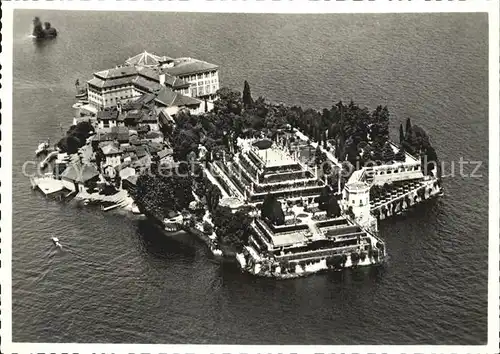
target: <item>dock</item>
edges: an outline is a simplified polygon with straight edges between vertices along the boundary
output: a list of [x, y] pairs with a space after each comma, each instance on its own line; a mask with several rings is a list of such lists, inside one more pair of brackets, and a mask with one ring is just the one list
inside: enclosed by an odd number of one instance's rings
[[116, 194], [110, 195], [104, 195], [97, 193], [89, 193], [86, 191], [80, 191], [75, 197], [75, 199], [80, 200], [87, 200], [96, 202], [107, 203], [114, 203], [110, 207], [106, 207], [106, 211], [113, 209], [117, 207], [123, 207], [127, 205], [132, 203], [131, 199], [128, 195], [127, 191], [123, 190], [119, 190]]
[[53, 151], [47, 155], [45, 159], [41, 162], [40, 163], [41, 168], [45, 168], [51, 160], [52, 160], [58, 156], [58, 151]]
[[66, 189], [61, 181], [56, 179], [51, 176], [45, 176], [41, 177], [33, 177], [30, 179], [33, 189], [37, 189], [41, 191], [45, 196], [49, 196], [60, 193], [64, 192]]

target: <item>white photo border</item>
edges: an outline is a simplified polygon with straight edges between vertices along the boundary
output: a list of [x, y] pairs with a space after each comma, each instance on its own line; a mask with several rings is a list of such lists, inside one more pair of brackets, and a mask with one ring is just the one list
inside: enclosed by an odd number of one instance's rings
[[[0, 173], [1, 247], [0, 259], [1, 299], [1, 352], [6, 353], [293, 353], [436, 353], [470, 353], [491, 354], [499, 352], [499, 180], [499, 136], [499, 0], [455, 0], [450, 1], [428, 0], [346, 0], [283, 0], [279, 1], [263, 0], [187, 0], [183, 1], [169, 0], [92, 0], [88, 1], [62, 0], [58, 1], [2, 1], [2, 51], [0, 55], [1, 73], [1, 128], [2, 134], [0, 155], [1, 159]], [[272, 345], [253, 346], [235, 345], [174, 345], [42, 343], [12, 343], [12, 205], [12, 89], [13, 9], [31, 9], [125, 11], [211, 12], [290, 13], [370, 13], [439, 12], [487, 12], [489, 25], [489, 223], [488, 344], [478, 346], [406, 346], [362, 345], [344, 346], [286, 345], [282, 346]]]

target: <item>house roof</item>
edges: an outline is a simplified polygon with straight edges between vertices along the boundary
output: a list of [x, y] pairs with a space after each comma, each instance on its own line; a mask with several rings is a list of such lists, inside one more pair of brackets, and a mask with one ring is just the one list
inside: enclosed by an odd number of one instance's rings
[[104, 110], [98, 111], [96, 116], [98, 121], [101, 120], [115, 120], [118, 118], [119, 112], [115, 109], [106, 109]]
[[120, 149], [115, 147], [113, 144], [111, 144], [104, 146], [102, 149], [103, 154], [105, 155], [109, 155], [120, 154], [121, 152], [121, 150]]
[[151, 159], [149, 155], [146, 155], [133, 162], [132, 167], [145, 167], [151, 164]]
[[123, 85], [133, 84], [150, 92], [160, 89], [159, 78], [159, 71], [146, 67], [123, 66], [125, 67], [120, 67], [106, 70], [94, 73], [94, 76], [87, 84], [101, 88], [106, 88]]
[[158, 56], [154, 54], [145, 51], [143, 52], [138, 54], [134, 56], [127, 59], [125, 63], [128, 65], [145, 66], [155, 66], [165, 62], [168, 62], [173, 60], [174, 59], [166, 56]]
[[99, 173], [94, 165], [88, 164], [83, 165], [77, 164], [73, 164], [68, 166], [61, 175], [61, 178], [79, 183], [84, 183], [100, 175]]
[[136, 75], [137, 71], [136, 68], [129, 66], [121, 66], [123, 67], [118, 67], [101, 71], [94, 73], [94, 76], [98, 77], [102, 79], [115, 79], [133, 75]]
[[132, 83], [140, 88], [146, 89], [147, 91], [152, 92], [160, 90], [163, 87], [158, 82], [151, 80], [142, 76], [138, 75], [131, 80]]
[[114, 140], [114, 138], [112, 134], [111, 133], [103, 132], [99, 132], [99, 131], [92, 137], [92, 141], [105, 142]]
[[131, 184], [134, 185], [138, 184], [137, 183], [138, 175], [131, 175], [127, 177], [123, 180], [125, 180]]
[[164, 71], [174, 76], [179, 76], [209, 71], [217, 70], [219, 66], [207, 62], [191, 58], [179, 58], [174, 60], [174, 66], [169, 68], [165, 68]]
[[165, 73], [165, 85], [169, 86], [175, 88], [173, 89], [185, 88], [190, 86], [190, 83], [181, 79], [178, 77], [173, 76], [167, 73]]
[[160, 159], [162, 159], [173, 154], [173, 150], [171, 149], [164, 149], [160, 151], [157, 154]]
[[159, 82], [159, 71], [152, 68], [146, 67], [137, 67], [136, 69], [138, 74], [142, 76], [151, 80]]
[[148, 145], [149, 150], [150, 154], [156, 154], [163, 149], [163, 145], [162, 143], [154, 142], [149, 142]]
[[148, 155], [147, 148], [142, 145], [141, 145], [137, 147], [136, 154], [140, 159]]
[[119, 171], [119, 175], [122, 179], [127, 178], [136, 174], [136, 172], [134, 168], [129, 167], [125, 167]]
[[171, 123], [175, 123], [175, 120], [163, 109], [161, 109], [158, 115], [158, 118], [161, 124], [165, 125]]
[[203, 102], [197, 99], [182, 95], [168, 88], [164, 87], [158, 92], [157, 98], [156, 96], [156, 101], [166, 106], [177, 106], [181, 107], [184, 106], [199, 105]]
[[161, 132], [157, 131], [150, 131], [145, 135], [146, 139], [150, 139], [163, 138], [163, 134]]
[[111, 133], [113, 136], [115, 138], [119, 141], [129, 141], [129, 131], [127, 127], [123, 126], [115, 126], [111, 128]]

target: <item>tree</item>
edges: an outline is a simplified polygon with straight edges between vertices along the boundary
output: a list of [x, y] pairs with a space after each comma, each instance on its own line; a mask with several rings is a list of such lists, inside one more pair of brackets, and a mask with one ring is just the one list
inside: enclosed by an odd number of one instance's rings
[[352, 206], [349, 206], [348, 210], [347, 211], [347, 215], [352, 219], [356, 218], [355, 217], [355, 214], [354, 214]]
[[83, 145], [81, 141], [75, 136], [71, 135], [61, 139], [56, 145], [62, 151], [60, 152], [65, 152], [69, 154], [73, 154], [77, 153], [79, 148]]
[[224, 113], [228, 114], [231, 113], [239, 115], [241, 113], [243, 104], [241, 97], [241, 93], [237, 91], [234, 91], [224, 87], [218, 90], [217, 93], [218, 99], [214, 103], [214, 111], [217, 115], [217, 113]]
[[285, 215], [282, 209], [281, 204], [274, 195], [268, 193], [264, 199], [261, 210], [261, 218], [267, 219], [271, 222], [276, 225], [280, 225], [284, 224]]
[[403, 126], [404, 125], [400, 124], [399, 137], [400, 144], [402, 145], [405, 139], [405, 135], [404, 133]]
[[407, 118], [406, 122], [406, 126], [405, 135], [407, 138], [410, 132], [412, 127], [411, 123], [410, 118]]
[[356, 252], [351, 252], [350, 256], [352, 265], [355, 266], [357, 265], [360, 259], [360, 255]]
[[395, 155], [391, 145], [389, 144], [391, 143], [386, 143], [383, 148], [382, 151], [382, 160], [386, 162], [394, 161]]
[[199, 137], [191, 130], [177, 130], [177, 128], [174, 132], [172, 142], [174, 160], [179, 161], [186, 161], [188, 154], [194, 151], [197, 155], [197, 151], [199, 143]]
[[251, 232], [251, 226], [250, 228], [251, 218], [246, 213], [239, 211], [233, 214], [230, 208], [218, 206], [215, 210], [212, 217], [216, 230], [215, 230], [220, 239], [221, 243], [235, 248], [236, 251], [240, 252], [245, 244], [246, 245]]
[[319, 209], [322, 210], [326, 211], [328, 208], [328, 204], [331, 194], [330, 188], [327, 186], [325, 186], [321, 191], [319, 196], [318, 199]]
[[318, 145], [315, 151], [315, 163], [318, 167], [319, 166], [325, 162], [327, 158], [325, 153], [321, 150], [320, 145]]
[[327, 216], [332, 217], [339, 217], [341, 214], [341, 209], [340, 207], [337, 199], [336, 196], [332, 195], [331, 195], [328, 201], [327, 207], [326, 212], [327, 210]]
[[44, 33], [42, 25], [42, 23], [39, 17], [35, 17], [33, 20], [33, 30], [32, 35], [38, 39], [44, 38]]
[[250, 86], [249, 85], [247, 81], [245, 79], [244, 83], [243, 98], [243, 104], [245, 109], [251, 108], [253, 104], [253, 100], [251, 96]]
[[400, 147], [399, 151], [396, 153], [394, 158], [396, 161], [400, 161], [404, 162], [406, 158], [405, 151], [403, 147]]
[[203, 224], [203, 230], [205, 234], [210, 235], [213, 233], [213, 226], [207, 221], [206, 220]]
[[141, 174], [137, 180], [136, 188], [132, 193], [132, 197], [138, 206], [158, 219], [162, 220], [172, 211], [180, 211], [188, 208], [190, 202], [194, 200], [192, 192], [192, 180], [191, 176], [180, 176], [175, 173], [169, 173], [167, 174]]
[[212, 184], [207, 188], [206, 201], [207, 199], [207, 207], [210, 212], [212, 212], [218, 207], [220, 200], [222, 196], [221, 192], [218, 187]]
[[423, 155], [422, 156], [422, 162], [421, 166], [423, 170], [423, 172], [427, 175], [431, 175], [434, 168], [438, 168], [439, 164], [438, 163], [438, 159], [437, 154], [435, 150], [432, 146], [429, 146], [425, 151]]
[[371, 140], [375, 142], [376, 141], [380, 141], [381, 144], [384, 144], [389, 138], [389, 112], [387, 106], [383, 107], [380, 105], [371, 113]]

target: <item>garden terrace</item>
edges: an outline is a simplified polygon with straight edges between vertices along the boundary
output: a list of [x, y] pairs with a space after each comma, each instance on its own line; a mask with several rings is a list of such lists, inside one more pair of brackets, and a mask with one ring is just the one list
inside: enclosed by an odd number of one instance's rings
[[254, 178], [246, 169], [239, 167], [239, 168], [234, 165], [238, 165], [238, 161], [235, 162], [237, 163], [228, 163], [229, 169], [228, 174], [229, 172], [229, 175], [237, 177], [241, 177], [241, 181], [245, 186], [249, 186], [253, 183], [257, 183], [257, 182]]
[[219, 161], [216, 161], [212, 164], [215, 168], [215, 177], [220, 184], [228, 191], [230, 196], [240, 197], [243, 198], [244, 194], [244, 190], [240, 190], [240, 188], [228, 177], [227, 173], [228, 171], [225, 165]]
[[255, 224], [264, 236], [264, 240], [271, 244], [271, 248], [287, 246], [293, 245], [299, 243], [303, 243], [307, 241], [307, 237], [306, 235], [309, 231], [307, 225], [299, 225], [305, 227], [297, 228], [293, 228], [287, 229], [290, 231], [280, 231], [279, 233], [275, 233], [263, 220], [258, 219]]
[[272, 192], [284, 190], [303, 189], [313, 187], [318, 187], [323, 188], [324, 184], [320, 181], [316, 179], [309, 179], [309, 180], [282, 182], [277, 182], [270, 184], [258, 184], [254, 186], [254, 190], [255, 194]]
[[289, 199], [307, 197], [314, 197], [319, 195], [324, 187], [323, 185], [315, 187], [314, 186], [303, 188], [286, 189], [277, 191], [273, 191], [258, 193], [254, 193], [250, 195], [250, 200], [252, 203], [262, 201], [267, 194], [270, 193], [278, 199]]
[[281, 148], [276, 147], [272, 147], [267, 149], [262, 149], [252, 148], [248, 151], [248, 155], [257, 166], [270, 172], [273, 171], [286, 170], [286, 168], [299, 170], [303, 168], [299, 164], [288, 152]]
[[362, 233], [362, 231], [360, 227], [355, 225], [346, 225], [342, 226], [336, 226], [324, 227], [320, 228], [321, 232], [323, 232], [325, 236], [329, 237], [333, 237], [343, 235], [356, 235], [360, 233]]
[[262, 170], [257, 167], [250, 159], [247, 154], [239, 154], [237, 158], [235, 159], [241, 168], [242, 170], [246, 170], [251, 176], [253, 180], [256, 180], [259, 173], [262, 173]]
[[409, 182], [396, 182], [385, 186], [381, 188], [373, 187], [370, 192], [370, 204], [372, 208], [376, 208], [384, 204], [396, 201], [396, 200], [401, 199], [412, 193], [416, 190], [420, 189], [426, 184], [422, 181], [413, 181]]
[[299, 172], [303, 170], [303, 168], [297, 161], [296, 163], [288, 165], [265, 167], [265, 173], [267, 174], [280, 173], [295, 172]]
[[271, 224], [269, 225], [270, 229], [274, 232], [280, 232], [278, 233], [284, 232], [302, 230], [308, 229], [308, 225], [304, 223], [296, 223], [298, 224], [288, 225], [277, 225]]
[[268, 183], [279, 182], [283, 182], [307, 178], [309, 179], [314, 178], [314, 177], [313, 173], [308, 170], [304, 170], [306, 171], [296, 171], [282, 172], [274, 174], [265, 175], [263, 179], [259, 181], [264, 184]]
[[254, 246], [257, 250], [262, 251], [267, 251], [268, 249], [268, 248], [267, 244], [262, 241], [262, 238], [257, 236], [251, 235], [249, 238], [251, 244], [252, 242]]
[[329, 248], [325, 247], [324, 249], [313, 250], [307, 247], [302, 251], [296, 252], [290, 252], [282, 255], [280, 254], [275, 254], [276, 261], [294, 261], [310, 259], [311, 260], [318, 259], [322, 259], [327, 257], [331, 257], [336, 255], [340, 255], [359, 250], [360, 245], [356, 244], [344, 246], [342, 247], [332, 246]]

